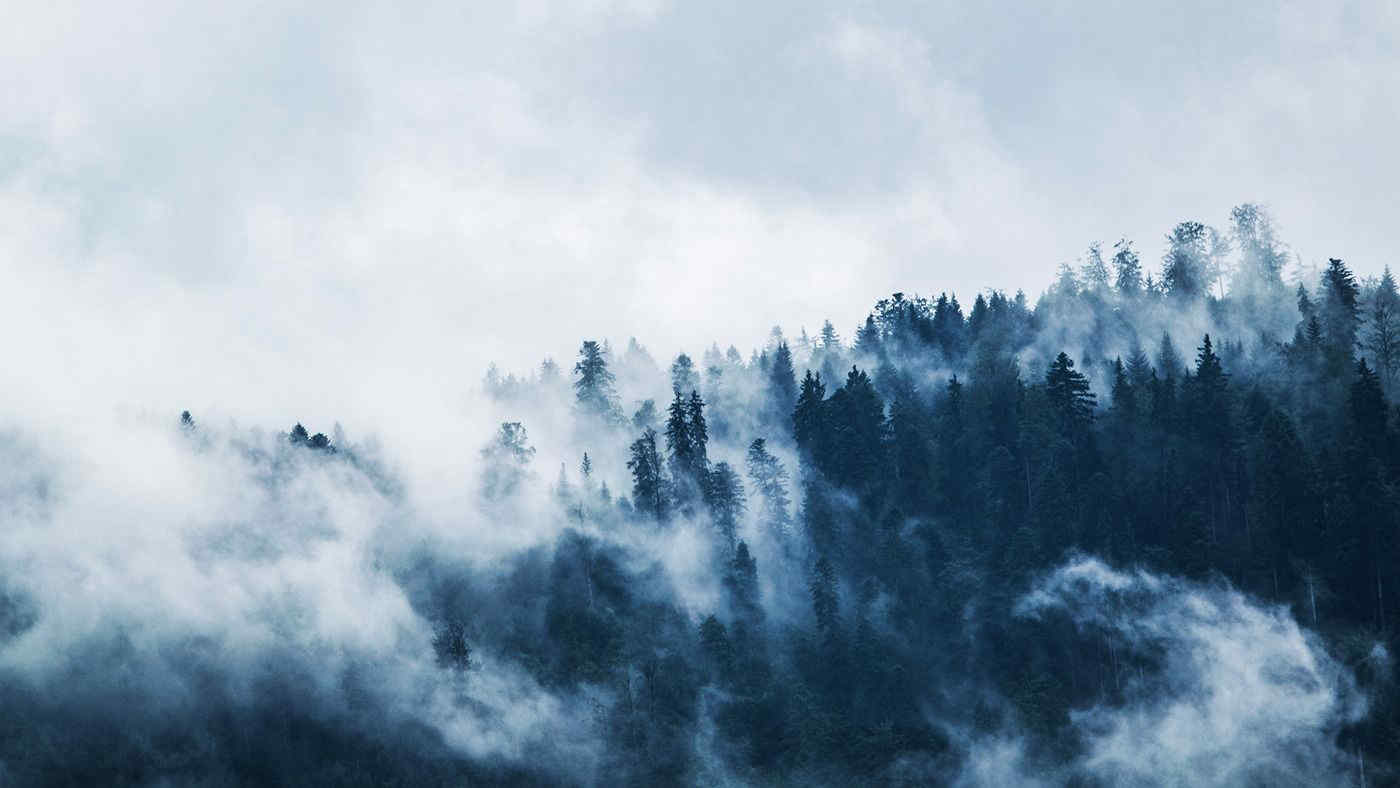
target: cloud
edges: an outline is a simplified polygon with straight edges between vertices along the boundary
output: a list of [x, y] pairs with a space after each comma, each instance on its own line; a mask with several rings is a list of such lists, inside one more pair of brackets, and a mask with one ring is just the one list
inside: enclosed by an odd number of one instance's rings
[[1122, 702], [1107, 702], [1072, 712], [1071, 719], [1085, 741], [1079, 770], [1111, 784], [1235, 785], [1242, 784], [1300, 785], [1351, 784], [1359, 768], [1354, 756], [1338, 748], [1337, 735], [1343, 726], [1361, 720], [1367, 705], [1350, 670], [1336, 661], [1315, 634], [1301, 628], [1285, 607], [1261, 605], [1228, 586], [1200, 584], [1142, 571], [1119, 571], [1093, 558], [1077, 558], [1048, 574], [1017, 604], [1016, 613], [1029, 618], [1064, 614], [1081, 630], [1101, 635], [1114, 651], [1108, 682], [1122, 692]]

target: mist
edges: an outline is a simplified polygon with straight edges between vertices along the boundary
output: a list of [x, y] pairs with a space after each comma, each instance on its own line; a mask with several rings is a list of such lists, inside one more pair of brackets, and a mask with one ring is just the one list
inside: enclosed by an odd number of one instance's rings
[[1390, 272], [1400, 18], [1385, 4], [1140, 8], [1095, 4], [1012, 14], [939, 4], [684, 6], [646, 1], [514, 5], [305, 3], [243, 8], [16, 7], [0, 35], [0, 336], [0, 785], [1380, 785], [1394, 782], [1400, 711], [1393, 656], [1400, 624], [1400, 294]]

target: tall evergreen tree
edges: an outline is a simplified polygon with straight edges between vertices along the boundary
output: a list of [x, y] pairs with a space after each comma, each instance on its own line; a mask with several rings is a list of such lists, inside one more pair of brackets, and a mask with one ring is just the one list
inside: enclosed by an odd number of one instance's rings
[[1322, 275], [1322, 299], [1320, 314], [1324, 337], [1330, 352], [1338, 362], [1350, 364], [1355, 350], [1360, 319], [1360, 309], [1359, 305], [1360, 289], [1353, 274], [1340, 259], [1330, 257], [1328, 267]]
[[670, 369], [671, 381], [673, 390], [678, 391], [683, 394], [699, 388], [699, 375], [692, 360], [686, 353], [681, 353], [675, 359]]
[[1115, 275], [1115, 286], [1120, 295], [1128, 297], [1138, 296], [1142, 289], [1142, 270], [1139, 256], [1132, 246], [1132, 242], [1121, 238], [1114, 246], [1113, 264]]
[[1387, 265], [1372, 297], [1365, 345], [1374, 358], [1375, 370], [1387, 390], [1393, 392], [1397, 376], [1400, 372], [1400, 296], [1390, 269]]
[[732, 550], [735, 545], [738, 523], [746, 507], [744, 492], [742, 482], [727, 462], [718, 462], [710, 472], [706, 491], [708, 504], [714, 524], [726, 548]]
[[633, 499], [638, 510], [658, 520], [666, 519], [669, 507], [666, 490], [666, 482], [662, 469], [662, 461], [656, 445], [656, 432], [649, 428], [630, 446], [630, 458], [626, 464], [633, 476]]
[[823, 434], [824, 418], [823, 412], [826, 392], [820, 375], [807, 370], [802, 382], [793, 416], [793, 426], [795, 442], [800, 450], [812, 453], [818, 449], [818, 437]]
[[583, 342], [574, 370], [575, 377], [574, 386], [577, 406], [580, 412], [611, 422], [620, 419], [620, 409], [614, 387], [616, 377], [609, 369], [602, 346], [596, 341], [589, 340]]
[[1096, 399], [1085, 376], [1074, 369], [1074, 362], [1062, 351], [1047, 369], [1045, 384], [1047, 398], [1058, 418], [1062, 429], [1069, 433], [1078, 432], [1092, 420]]
[[766, 417], [774, 424], [786, 426], [797, 396], [797, 384], [790, 349], [785, 341], [777, 346], [768, 376]]
[[1191, 299], [1204, 295], [1209, 285], [1208, 274], [1208, 261], [1209, 253], [1207, 228], [1200, 222], [1188, 221], [1176, 225], [1166, 238], [1168, 250], [1163, 259], [1162, 282], [1168, 293], [1177, 297]]
[[1094, 242], [1089, 247], [1086, 253], [1081, 275], [1086, 292], [1102, 295], [1107, 293], [1110, 285], [1110, 274], [1103, 257], [1102, 245], [1098, 242]]
[[750, 444], [747, 455], [747, 467], [750, 479], [762, 500], [761, 524], [779, 539], [786, 539], [791, 529], [790, 498], [788, 490], [788, 475], [780, 460], [767, 450], [765, 438], [757, 438]]

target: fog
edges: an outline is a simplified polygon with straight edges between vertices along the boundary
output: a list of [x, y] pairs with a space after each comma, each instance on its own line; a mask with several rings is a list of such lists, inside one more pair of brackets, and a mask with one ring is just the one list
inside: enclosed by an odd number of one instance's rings
[[[1385, 196], [1400, 172], [1396, 11], [1380, 3], [1199, 8], [1049, 7], [1030, 14], [930, 5], [683, 6], [645, 1], [479, 6], [297, 3], [246, 9], [60, 4], [12, 10], [0, 36], [0, 335], [0, 777], [0, 784], [74, 784], [1381, 784], [1394, 777], [1394, 522], [1397, 351], [1383, 272], [1398, 241]], [[1092, 280], [1092, 242], [1112, 269], [1117, 239], [1131, 240], [1154, 289]], [[594, 409], [579, 384], [582, 341], [598, 341], [612, 381]], [[658, 511], [646, 510], [636, 442], [656, 428]], [[1094, 403], [1051, 379], [1059, 352], [1073, 358]], [[1211, 249], [1163, 239], [1195, 219]], [[1178, 251], [1199, 281], [1166, 280]], [[1227, 381], [1209, 389], [1210, 367], [1211, 336]], [[1264, 218], [1249, 226], [1230, 213], [1248, 199]], [[806, 371], [821, 374], [821, 396], [798, 394]]]

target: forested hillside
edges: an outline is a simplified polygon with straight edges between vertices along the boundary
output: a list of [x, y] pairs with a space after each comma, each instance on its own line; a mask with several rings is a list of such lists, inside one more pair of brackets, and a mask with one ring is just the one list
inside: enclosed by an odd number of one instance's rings
[[[547, 361], [526, 375], [487, 372], [484, 445], [466, 447], [462, 535], [417, 529], [412, 490], [374, 444], [296, 428], [275, 435], [206, 426], [188, 413], [169, 431], [182, 463], [217, 463], [262, 497], [171, 547], [209, 578], [254, 568], [269, 578], [255, 610], [257, 645], [189, 625], [144, 628], [138, 616], [76, 645], [71, 672], [29, 681], [11, 662], [0, 684], [0, 782], [68, 784], [480, 784], [1387, 784], [1400, 746], [1400, 705], [1391, 653], [1400, 618], [1400, 379], [1400, 294], [1390, 273], [1360, 280], [1342, 259], [1315, 270], [1295, 263], [1261, 208], [1243, 204], [1218, 228], [1185, 221], [1168, 232], [1158, 261], [1129, 242], [1093, 246], [1033, 303], [1023, 292], [939, 293], [936, 271], [878, 303], [849, 330], [781, 331], [748, 353], [718, 345], [657, 361], [637, 338], [623, 346], [589, 337], [569, 364]], [[14, 559], [0, 576], [0, 652], [40, 648], [46, 609]], [[40, 523], [60, 481], [16, 472], [5, 491], [17, 522]], [[328, 635], [317, 611], [365, 599], [382, 600], [344, 616], [401, 622], [372, 636]], [[5, 444], [12, 465], [44, 448], [14, 435]], [[359, 579], [303, 582], [296, 567]]]

